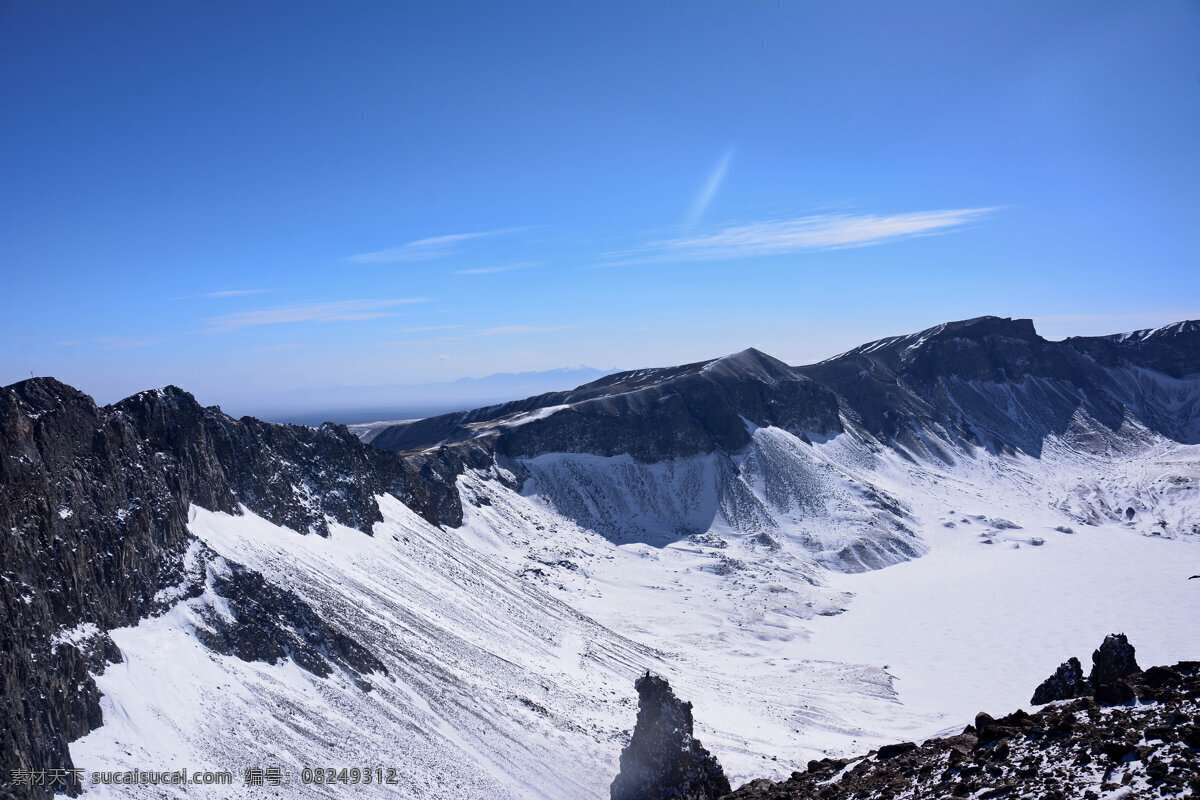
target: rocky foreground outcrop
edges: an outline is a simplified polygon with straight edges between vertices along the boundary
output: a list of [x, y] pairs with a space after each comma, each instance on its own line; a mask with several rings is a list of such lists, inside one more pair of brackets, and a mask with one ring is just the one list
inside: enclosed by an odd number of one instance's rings
[[[1138, 671], [1133, 648], [1122, 634], [1114, 634], [1096, 651], [1091, 678], [1084, 681], [1078, 660], [1070, 659], [1039, 690], [1050, 685], [1083, 694], [1046, 706], [1032, 714], [1020, 710], [996, 720], [983, 712], [957, 736], [885, 746], [858, 758], [814, 760], [784, 781], [754, 780], [727, 796], [727, 800], [820, 800], [936, 798], [1032, 798], [1056, 800], [1200, 796], [1200, 661]], [[1113, 686], [1129, 691], [1128, 701], [1114, 701]]]
[[1031, 702], [1036, 705], [1090, 695], [1095, 696], [1099, 700], [1110, 704], [1127, 702], [1134, 699], [1135, 692], [1126, 679], [1141, 671], [1136, 661], [1135, 650], [1124, 634], [1110, 634], [1092, 655], [1093, 669], [1087, 679], [1083, 679], [1081, 663], [1073, 657], [1059, 667], [1056, 672], [1036, 689]]
[[635, 682], [639, 697], [639, 709], [636, 726], [629, 743], [622, 752], [620, 759], [621, 770], [610, 786], [611, 800], [713, 800], [729, 793], [730, 785], [718, 761], [693, 736], [692, 703], [679, 701], [666, 680], [648, 672]]

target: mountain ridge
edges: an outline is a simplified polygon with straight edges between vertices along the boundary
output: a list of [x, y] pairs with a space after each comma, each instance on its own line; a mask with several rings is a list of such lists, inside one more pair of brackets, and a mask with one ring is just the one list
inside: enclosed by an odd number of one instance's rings
[[[1049, 343], [1021, 320], [977, 318], [871, 343], [815, 365], [794, 368], [754, 348], [692, 364], [614, 374], [576, 388], [403, 425], [365, 444], [343, 425], [295, 426], [232, 418], [175, 387], [144, 391], [106, 407], [52, 378], [32, 378], [0, 389], [0, 608], [1, 742], [6, 770], [71, 766], [67, 744], [102, 724], [96, 676], [121, 655], [106, 632], [147, 620], [210, 584], [217, 588], [206, 615], [226, 601], [291, 613], [293, 629], [260, 629], [241, 614], [232, 628], [213, 616], [209, 649], [270, 660], [303, 642], [302, 628], [315, 631], [317, 649], [337, 646], [368, 672], [380, 661], [369, 645], [319, 623], [329, 611], [259, 563], [256, 571], [215, 552], [195, 562], [191, 514], [197, 508], [232, 518], [242, 514], [318, 540], [340, 525], [371, 535], [387, 495], [400, 499], [433, 537], [465, 524], [511, 515], [518, 548], [528, 548], [518, 579], [562, 581], [581, 568], [579, 542], [554, 539], [557, 525], [651, 551], [685, 543], [689, 568], [741, 586], [763, 606], [780, 602], [738, 574], [817, 585], [819, 568], [855, 573], [915, 558], [928, 550], [912, 509], [884, 469], [893, 457], [934, 471], [982, 456], [1041, 458], [1047, 441], [1091, 460], [1136, 452], [1152, 443], [1200, 443], [1200, 326], [1190, 321], [1134, 334]], [[1158, 483], [1130, 488], [1082, 486], [1055, 500], [1069, 519], [1092, 524], [1127, 520], [1126, 510], [1163, 519], [1161, 534], [1186, 535], [1193, 518], [1173, 498], [1186, 496], [1192, 484], [1177, 470]], [[777, 606], [784, 618], [841, 612], [834, 602], [815, 595], [801, 611]], [[979, 518], [982, 534], [999, 540], [1009, 522]], [[86, 623], [98, 631], [86, 644], [62, 636]], [[304, 657], [319, 674], [322, 660]]]
[[[1080, 409], [1113, 431], [1121, 426], [1127, 409], [1155, 431], [1182, 441], [1200, 441], [1200, 420], [1194, 416], [1172, 429], [1170, 419], [1139, 404], [1155, 401], [1154, 387], [1130, 386], [1129, 368], [1150, 369], [1178, 381], [1200, 375], [1200, 323], [1187, 321], [1160, 328], [1154, 336], [1077, 337], [1056, 343], [1038, 336], [1031, 319], [982, 317], [942, 324], [917, 333], [876, 340], [816, 364], [793, 367], [753, 348], [723, 357], [679, 366], [617, 373], [570, 390], [372, 430], [369, 442], [385, 450], [416, 450], [495, 433], [501, 453], [524, 455], [557, 447], [569, 450], [562, 435], [548, 429], [544, 445], [532, 442], [534, 430], [559, 428], [567, 417], [571, 425], [598, 424], [597, 419], [608, 408], [655, 416], [650, 404], [709, 387], [697, 385], [698, 375], [728, 382], [709, 395], [720, 395], [733, 386], [743, 402], [747, 385], [758, 384], [766, 394], [783, 384], [793, 393], [804, 383], [805, 409], [791, 400], [752, 403], [751, 421], [758, 425], [782, 423], [805, 437], [840, 432], [845, 424], [856, 425], [881, 442], [916, 451], [927, 449], [930, 431], [955, 444], [1040, 452], [1040, 441], [1051, 432], [1062, 434]], [[699, 437], [689, 430], [673, 430], [676, 448], [629, 445], [633, 457], [653, 461], [720, 446], [736, 449], [747, 442], [733, 430], [732, 415], [717, 397], [715, 407], [698, 411], [690, 405], [686, 412], [711, 429]], [[1028, 377], [1047, 382], [1028, 397], [981, 398], [977, 384], [1021, 383]], [[1004, 420], [1000, 407], [1015, 401], [1019, 407], [1039, 405], [1050, 413], [1024, 411], [1030, 425], [1023, 427]], [[899, 419], [906, 414], [922, 420], [925, 430], [903, 430]], [[544, 409], [555, 410], [536, 418], [519, 416]], [[592, 436], [582, 448], [592, 453], [597, 445]], [[953, 458], [939, 446], [933, 455]]]

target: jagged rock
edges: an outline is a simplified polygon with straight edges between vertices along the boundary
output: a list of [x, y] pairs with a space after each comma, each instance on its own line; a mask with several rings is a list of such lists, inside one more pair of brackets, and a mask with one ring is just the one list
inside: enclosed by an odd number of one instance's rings
[[[184, 554], [192, 540], [186, 528], [190, 504], [239, 515], [242, 505], [267, 519], [306, 534], [325, 535], [333, 522], [369, 532], [381, 515], [374, 496], [390, 492], [432, 523], [460, 525], [462, 512], [454, 478], [480, 455], [473, 444], [418, 456], [403, 456], [366, 446], [341, 425], [310, 427], [268, 424], [248, 417], [236, 420], [173, 387], [138, 394], [110, 406], [97, 406], [89, 396], [51, 378], [34, 378], [0, 388], [0, 797], [10, 796], [12, 769], [68, 769], [74, 766], [67, 744], [101, 724], [99, 692], [91, 675], [121, 656], [104, 631], [132, 624], [165, 608], [156, 598], [160, 590], [180, 585], [185, 577]], [[84, 624], [94, 625], [99, 635], [52, 646], [55, 635]], [[344, 659], [373, 669], [368, 658], [348, 647]], [[48, 799], [53, 790], [34, 786], [28, 795]], [[342, 645], [330, 638], [335, 654]]]
[[1129, 643], [1125, 633], [1108, 635], [1102, 644], [1092, 655], [1093, 666], [1089, 679], [1097, 687], [1116, 683], [1133, 674], [1141, 671], [1135, 659], [1135, 648]]
[[[1080, 662], [1074, 657], [1063, 663], [1053, 675], [1037, 687], [1031, 701], [1035, 705], [1079, 697], [1092, 696], [1103, 705], [1116, 705], [1132, 701], [1137, 695], [1127, 679], [1140, 671], [1135, 658], [1135, 650], [1124, 634], [1110, 634], [1092, 655], [1093, 667], [1088, 679], [1084, 679]], [[1157, 686], [1156, 680], [1164, 679], [1156, 672], [1157, 677], [1145, 683], [1143, 691], [1147, 699], [1152, 699]]]
[[693, 736], [692, 703], [678, 700], [666, 680], [648, 672], [634, 683], [640, 697], [636, 726], [630, 741], [620, 755], [620, 772], [610, 786], [610, 800], [713, 800], [730, 793], [730, 785], [719, 762]]
[[1042, 705], [1050, 702], [1069, 699], [1082, 696], [1088, 693], [1090, 687], [1083, 674], [1081, 664], [1077, 658], [1071, 656], [1069, 660], [1060, 665], [1054, 674], [1037, 687], [1030, 702], [1036, 705]]

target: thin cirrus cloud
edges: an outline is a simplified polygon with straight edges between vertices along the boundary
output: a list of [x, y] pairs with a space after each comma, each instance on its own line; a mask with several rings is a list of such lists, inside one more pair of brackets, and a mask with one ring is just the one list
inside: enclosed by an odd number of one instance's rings
[[695, 225], [701, 218], [715, 197], [723, 183], [735, 151], [731, 147], [725, 153], [694, 200], [686, 221], [688, 225]]
[[441, 325], [439, 326], [433, 326], [413, 327], [398, 329], [397, 332], [404, 333], [416, 333], [437, 331], [457, 329], [464, 327], [463, 325]]
[[610, 260], [600, 266], [657, 262], [709, 260], [728, 260], [793, 253], [811, 250], [830, 250], [877, 245], [910, 237], [948, 233], [980, 219], [997, 209], [987, 208], [948, 209], [888, 215], [853, 215], [847, 214], [813, 215], [784, 220], [774, 220], [723, 227], [708, 233], [654, 241], [632, 250], [609, 254]]
[[522, 262], [510, 264], [486, 267], [455, 270], [455, 274], [464, 275], [482, 275], [500, 273], [521, 270], [540, 265], [541, 262]]
[[205, 293], [200, 297], [214, 299], [219, 299], [260, 294], [272, 291], [268, 289], [229, 289]]
[[404, 299], [369, 300], [346, 300], [296, 306], [230, 313], [208, 319], [204, 333], [229, 332], [252, 326], [298, 323], [359, 321], [393, 316], [395, 307], [408, 304], [428, 302], [428, 298], [410, 298]]
[[399, 246], [349, 256], [345, 261], [352, 264], [378, 264], [411, 262], [429, 260], [451, 256], [464, 244], [475, 240], [518, 232], [527, 229], [521, 227], [453, 234], [415, 240]]

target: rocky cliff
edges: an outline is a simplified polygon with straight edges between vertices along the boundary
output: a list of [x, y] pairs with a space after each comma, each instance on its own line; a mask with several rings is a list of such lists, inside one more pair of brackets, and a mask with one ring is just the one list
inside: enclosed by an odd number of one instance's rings
[[[8, 782], [12, 769], [65, 769], [73, 767], [67, 743], [101, 724], [98, 692], [90, 674], [120, 656], [102, 633], [165, 609], [190, 584], [183, 558], [191, 542], [186, 526], [190, 504], [237, 515], [242, 507], [302, 533], [325, 535], [333, 522], [367, 531], [381, 516], [374, 496], [390, 492], [433, 523], [458, 525], [463, 511], [452, 479], [477, 454], [466, 446], [431, 456], [404, 458], [363, 445], [341, 425], [312, 428], [268, 424], [249, 418], [234, 420], [214, 408], [202, 408], [190, 395], [174, 387], [138, 394], [112, 406], [98, 407], [88, 396], [52, 379], [31, 379], [0, 389], [0, 797], [16, 791]], [[235, 565], [221, 583], [227, 594], [252, 590], [249, 602], [269, 602], [303, 612]], [[370, 656], [326, 636], [317, 642], [369, 668]], [[34, 796], [49, 796], [50, 788], [34, 788]]]

